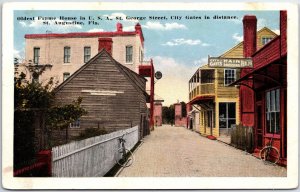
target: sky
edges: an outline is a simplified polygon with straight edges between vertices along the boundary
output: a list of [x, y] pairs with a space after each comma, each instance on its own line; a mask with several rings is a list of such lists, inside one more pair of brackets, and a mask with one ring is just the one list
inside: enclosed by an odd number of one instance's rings
[[[14, 57], [24, 58], [25, 34], [45, 33], [50, 30], [53, 33], [84, 32], [107, 31], [115, 31], [117, 22], [122, 23], [124, 31], [134, 31], [134, 26], [138, 21], [142, 26], [143, 33], [145, 40], [145, 60], [153, 59], [155, 70], [162, 72], [163, 78], [155, 82], [155, 94], [164, 99], [163, 106], [168, 106], [179, 101], [188, 102], [188, 82], [191, 77], [200, 66], [207, 63], [208, 56], [218, 56], [225, 52], [243, 40], [243, 30], [242, 19], [244, 15], [256, 15], [258, 21], [257, 28], [267, 27], [279, 34], [279, 11], [187, 11], [131, 11], [127, 10], [109, 11], [59, 11], [19, 10], [14, 12]], [[42, 20], [17, 20], [18, 17], [40, 17], [76, 17], [78, 22], [80, 16], [87, 18], [90, 16], [94, 17], [109, 18], [109, 19], [97, 20], [98, 23], [89, 25], [87, 20], [82, 21], [85, 25], [55, 25], [50, 20], [50, 25], [44, 25]], [[221, 16], [236, 16], [236, 19], [214, 19], [214, 15]], [[168, 19], [150, 19], [151, 16], [164, 17]], [[194, 16], [201, 17], [201, 19], [187, 19], [186, 16], [190, 17]], [[119, 21], [115, 18], [123, 18]], [[56, 21], [64, 21], [57, 18]], [[134, 18], [131, 19], [125, 17]]]

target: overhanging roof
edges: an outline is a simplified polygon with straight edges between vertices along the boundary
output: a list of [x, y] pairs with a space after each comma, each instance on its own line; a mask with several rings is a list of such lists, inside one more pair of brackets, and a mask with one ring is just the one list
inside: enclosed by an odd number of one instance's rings
[[193, 99], [188, 103], [191, 104], [191, 105], [205, 102], [210, 101], [214, 101], [215, 97], [215, 95], [201, 95], [203, 96], [198, 96]]

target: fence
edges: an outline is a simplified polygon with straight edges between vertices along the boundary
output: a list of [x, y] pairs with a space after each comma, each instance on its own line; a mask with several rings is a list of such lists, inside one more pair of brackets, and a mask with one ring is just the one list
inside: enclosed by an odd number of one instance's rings
[[127, 149], [132, 149], [138, 141], [139, 134], [138, 130], [138, 126], [127, 129], [114, 132], [108, 134], [73, 142], [68, 144], [52, 148], [52, 176], [57, 177], [89, 177], [102, 176], [106, 174], [115, 164], [115, 154], [118, 148], [120, 148], [118, 138], [124, 134], [127, 133], [124, 137], [126, 141], [125, 145]]
[[238, 126], [233, 126], [231, 132], [231, 145], [232, 145], [237, 148], [251, 152], [253, 151], [254, 144], [253, 133], [253, 128], [251, 127], [245, 127], [241, 125], [236, 125]]

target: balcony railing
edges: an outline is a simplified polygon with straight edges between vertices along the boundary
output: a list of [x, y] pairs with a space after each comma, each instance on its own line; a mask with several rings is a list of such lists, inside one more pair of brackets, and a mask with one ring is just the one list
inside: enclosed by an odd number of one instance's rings
[[201, 84], [195, 87], [189, 94], [189, 99], [191, 100], [197, 96], [209, 94], [211, 95], [215, 94], [215, 84], [213, 83], [209, 83], [205, 84]]

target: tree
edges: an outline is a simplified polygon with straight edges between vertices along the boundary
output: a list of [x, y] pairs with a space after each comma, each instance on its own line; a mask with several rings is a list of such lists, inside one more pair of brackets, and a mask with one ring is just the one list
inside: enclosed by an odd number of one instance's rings
[[[66, 125], [74, 121], [86, 113], [86, 111], [80, 106], [82, 99], [80, 98], [68, 105], [59, 106], [54, 104], [55, 96], [51, 90], [55, 84], [52, 77], [45, 85], [40, 84], [39, 82], [26, 80], [26, 75], [22, 71], [20, 75], [16, 74], [14, 81], [14, 165], [18, 165], [22, 164], [24, 160], [27, 161], [33, 158], [37, 150], [51, 148], [49, 140], [51, 138], [48, 134], [50, 129], [66, 128]], [[42, 146], [38, 145], [41, 144], [37, 141], [37, 130], [41, 128], [41, 135], [38, 135], [43, 141]]]
[[172, 124], [174, 123], [174, 118], [175, 112], [174, 105], [170, 105], [169, 107], [165, 106], [163, 106], [162, 111], [162, 113], [163, 123]]
[[179, 103], [181, 103], [182, 111], [182, 117], [186, 117], [187, 115], [186, 107], [186, 103], [183, 101], [181, 102]]

